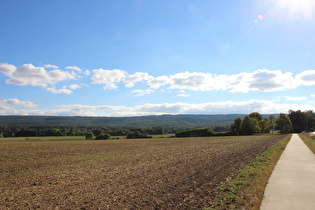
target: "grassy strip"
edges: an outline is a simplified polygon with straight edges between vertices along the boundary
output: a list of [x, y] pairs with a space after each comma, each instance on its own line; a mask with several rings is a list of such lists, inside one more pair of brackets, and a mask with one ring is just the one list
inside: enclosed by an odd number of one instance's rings
[[304, 142], [310, 149], [315, 155], [315, 136], [313, 136], [307, 133], [303, 133], [298, 135], [300, 136], [300, 137]]
[[292, 135], [288, 135], [270, 148], [261, 155], [255, 158], [252, 162], [247, 165], [242, 169], [235, 175], [228, 178], [227, 181], [220, 186], [220, 193], [216, 202], [213, 206], [213, 209], [259, 209], [260, 207], [266, 185], [271, 174], [277, 162], [290, 139]]
[[57, 136], [59, 137], [27, 137], [26, 136], [25, 141], [30, 142], [35, 142], [40, 141], [40, 142], [57, 141], [78, 141], [85, 140], [85, 137], [81, 136], [59, 136], [61, 137]]

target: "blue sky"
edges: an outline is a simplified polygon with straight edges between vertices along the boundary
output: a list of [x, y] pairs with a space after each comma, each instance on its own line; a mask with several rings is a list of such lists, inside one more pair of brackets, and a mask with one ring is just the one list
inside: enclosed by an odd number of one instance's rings
[[315, 110], [315, 0], [231, 0], [227, 1], [211, 0], [175, 0], [171, 1], [131, 0], [102, 1], [72, 0], [63, 1], [31, 0], [0, 0], [0, 115], [50, 115], [91, 116], [132, 116], [164, 114], [226, 114], [239, 113], [246, 114], [255, 111], [262, 113], [287, 113], [289, 109], [298, 110]]

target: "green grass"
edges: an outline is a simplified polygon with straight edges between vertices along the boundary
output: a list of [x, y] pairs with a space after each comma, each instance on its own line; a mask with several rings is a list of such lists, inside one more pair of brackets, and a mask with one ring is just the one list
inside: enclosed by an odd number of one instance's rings
[[[11, 141], [11, 142], [18, 141], [36, 142], [40, 142], [59, 141], [81, 141], [86, 140], [85, 136], [47, 136], [49, 137], [43, 136], [39, 136], [37, 137], [2, 137], [1, 136], [0, 141], [6, 142]], [[164, 135], [154, 135], [151, 137], [155, 139], [160, 138], [168, 138], [172, 136], [174, 136], [174, 134], [166, 134]], [[110, 136], [112, 137], [108, 140], [113, 140], [126, 139], [126, 136]]]
[[1, 138], [1, 140], [0, 141], [7, 142], [23, 141], [30, 142], [40, 142], [57, 141], [80, 141], [85, 140], [85, 136], [49, 136], [47, 137], [17, 137]]
[[278, 130], [274, 130], [269, 132], [271, 134], [280, 134], [280, 131]]
[[300, 136], [300, 137], [304, 142], [310, 149], [315, 155], [315, 135], [313, 134], [311, 134], [304, 132], [298, 135]]
[[220, 197], [218, 198], [216, 206], [214, 206], [214, 209], [259, 209], [263, 195], [265, 187], [271, 174], [273, 169], [277, 162], [290, 139], [292, 135], [289, 135], [274, 145], [247, 165], [236, 174], [230, 176], [227, 180], [228, 182], [223, 184], [219, 187], [222, 193]]

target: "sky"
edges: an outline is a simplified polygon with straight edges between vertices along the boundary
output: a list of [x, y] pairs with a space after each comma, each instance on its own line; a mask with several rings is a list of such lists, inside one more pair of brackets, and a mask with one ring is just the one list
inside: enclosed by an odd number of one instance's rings
[[0, 115], [42, 115], [65, 116], [136, 116], [170, 114], [248, 114], [252, 112], [258, 112], [262, 114], [279, 113], [286, 113], [290, 110], [315, 110], [315, 0], [159, 0], [95, 0], [91, 1], [85, 0], [0, 0]]

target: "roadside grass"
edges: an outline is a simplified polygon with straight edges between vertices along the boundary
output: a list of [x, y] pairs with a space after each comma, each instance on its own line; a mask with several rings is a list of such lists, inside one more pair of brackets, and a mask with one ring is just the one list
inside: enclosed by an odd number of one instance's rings
[[272, 130], [268, 133], [273, 134], [280, 134], [280, 130], [273, 130], [272, 132]]
[[306, 132], [304, 132], [299, 134], [300, 137], [304, 142], [310, 149], [315, 155], [315, 134], [310, 134]]
[[262, 201], [265, 188], [267, 184], [269, 178], [276, 164], [289, 141], [292, 135], [288, 135], [270, 148], [261, 155], [257, 157], [251, 162], [242, 169], [238, 171], [238, 173], [230, 176], [227, 180], [227, 182], [222, 183], [219, 187], [221, 192], [219, 195], [215, 205], [214, 205], [212, 209], [259, 209]]

